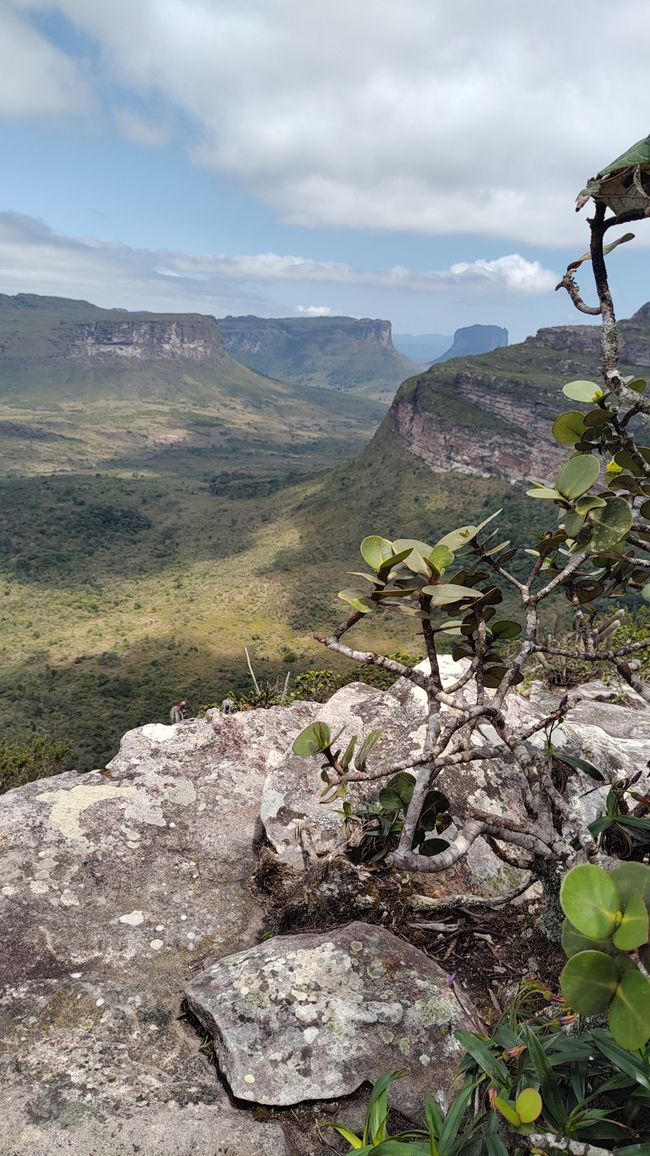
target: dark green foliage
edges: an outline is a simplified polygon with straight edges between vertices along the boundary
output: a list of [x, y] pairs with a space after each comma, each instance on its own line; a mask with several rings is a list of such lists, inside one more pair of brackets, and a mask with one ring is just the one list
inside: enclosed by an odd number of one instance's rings
[[[455, 1033], [466, 1052], [459, 1067], [464, 1086], [452, 1101], [446, 1115], [431, 1097], [424, 1106], [425, 1129], [390, 1135], [390, 1119], [386, 1091], [401, 1072], [392, 1072], [376, 1084], [368, 1107], [363, 1135], [358, 1136], [341, 1124], [331, 1124], [350, 1145], [349, 1151], [371, 1156], [504, 1156], [528, 1152], [532, 1133], [558, 1138], [558, 1149], [568, 1140], [617, 1152], [619, 1156], [649, 1156], [650, 1145], [643, 1142], [650, 1130], [650, 1055], [626, 1052], [603, 1029], [577, 1030], [571, 1016], [558, 1018], [550, 993], [537, 984], [523, 988], [488, 1036], [462, 1031]], [[532, 1004], [545, 1006], [533, 1014]]]
[[47, 736], [38, 735], [26, 743], [10, 738], [0, 738], [0, 793], [20, 786], [39, 778], [56, 774], [68, 768], [73, 745], [70, 741]]

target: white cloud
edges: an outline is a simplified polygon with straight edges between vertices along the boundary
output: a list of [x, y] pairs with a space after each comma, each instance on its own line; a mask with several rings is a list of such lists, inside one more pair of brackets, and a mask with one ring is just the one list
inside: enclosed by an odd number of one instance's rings
[[13, 0], [22, 10], [47, 9], [62, 13], [100, 46], [100, 76], [141, 100], [173, 107], [188, 126], [187, 143], [196, 162], [240, 183], [292, 223], [366, 227], [436, 234], [476, 233], [552, 246], [584, 237], [584, 222], [572, 214], [572, 202], [588, 176], [648, 131], [646, 81], [649, 20], [646, 0], [619, 0], [615, 14], [603, 2], [589, 7], [555, 0], [529, 6], [517, 0], [457, 0], [453, 5], [442, 0], [330, 0], [327, 5], [290, 0], [77, 0]]
[[332, 309], [327, 306], [311, 305], [307, 306], [301, 305], [297, 305], [296, 310], [300, 315], [308, 317], [325, 317], [332, 316]]
[[16, 10], [10, 0], [0, 0], [0, 119], [24, 119], [78, 114], [80, 109], [89, 109], [94, 101], [78, 65], [39, 34]]
[[[364, 290], [385, 289], [435, 295], [459, 288], [468, 297], [514, 298], [552, 291], [558, 276], [515, 253], [492, 260], [459, 263], [446, 270], [421, 273], [398, 266], [384, 270], [357, 269], [345, 263], [319, 261], [304, 257], [269, 253], [231, 256], [211, 255], [198, 257], [176, 252], [146, 250], [58, 234], [41, 221], [14, 213], [0, 213], [0, 291], [9, 292], [23, 291], [88, 297], [99, 304], [145, 309], [200, 310], [217, 314], [244, 312], [274, 312], [267, 295], [272, 285], [334, 285], [358, 287], [360, 298]], [[299, 304], [297, 311], [306, 316], [329, 315], [331, 307]]]

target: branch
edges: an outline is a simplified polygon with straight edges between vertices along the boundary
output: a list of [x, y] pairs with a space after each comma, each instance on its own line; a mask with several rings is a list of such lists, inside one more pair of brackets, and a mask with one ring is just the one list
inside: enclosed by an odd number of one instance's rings
[[[339, 627], [339, 631], [328, 637], [320, 635], [314, 635], [315, 640], [333, 650], [353, 660], [362, 664], [376, 665], [408, 680], [424, 690], [428, 689], [428, 681], [426, 675], [393, 659], [368, 651], [364, 652], [355, 650], [339, 642], [338, 639], [345, 631]], [[356, 621], [362, 615], [358, 614]]]
[[525, 892], [535, 881], [530, 874], [520, 886], [500, 896], [492, 898], [470, 895], [451, 895], [435, 898], [423, 895], [415, 895], [410, 898], [409, 904], [415, 911], [424, 911], [428, 913], [444, 911], [448, 909], [464, 908], [469, 911], [483, 908], [490, 909], [495, 909], [508, 904]]
[[601, 307], [589, 306], [585, 304], [580, 295], [580, 289], [572, 273], [568, 268], [561, 280], [555, 287], [556, 291], [562, 288], [566, 289], [573, 303], [578, 310], [586, 314], [593, 315], [601, 315]]
[[476, 839], [484, 830], [484, 825], [481, 821], [470, 820], [463, 827], [447, 850], [434, 857], [428, 857], [420, 855], [410, 850], [402, 850], [399, 846], [389, 859], [390, 863], [398, 869], [423, 873], [436, 873], [450, 867], [466, 854], [470, 847]]

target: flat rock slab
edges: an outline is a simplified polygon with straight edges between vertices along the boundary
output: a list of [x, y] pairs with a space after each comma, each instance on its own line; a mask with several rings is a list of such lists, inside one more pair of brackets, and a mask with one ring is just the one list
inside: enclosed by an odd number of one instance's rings
[[334, 931], [278, 937], [223, 959], [192, 980], [186, 988], [186, 998], [193, 1011], [213, 1037], [220, 1067], [235, 1097], [267, 1105], [286, 1106], [309, 1100], [342, 1097], [400, 1065], [406, 1069], [407, 1077], [397, 1083], [392, 1101], [412, 1118], [417, 1118], [427, 1092], [445, 1101], [461, 1050], [453, 1034], [455, 1029], [470, 1026], [449, 985], [446, 973], [429, 957], [377, 925], [354, 922]]
[[192, 1029], [178, 1018], [184, 983], [208, 961], [256, 942], [263, 918], [249, 883], [255, 864], [253, 841], [264, 778], [316, 712], [314, 704], [299, 703], [289, 707], [188, 721], [176, 726], [149, 725], [125, 735], [119, 754], [104, 772], [70, 773], [34, 782], [0, 797], [0, 1062], [2, 1085], [1, 1156], [121, 1154], [182, 1155], [193, 1153], [285, 1152], [282, 1131], [232, 1107]]

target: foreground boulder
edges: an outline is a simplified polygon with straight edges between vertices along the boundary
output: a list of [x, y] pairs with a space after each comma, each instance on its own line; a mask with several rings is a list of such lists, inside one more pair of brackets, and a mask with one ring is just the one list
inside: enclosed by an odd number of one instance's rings
[[0, 797], [0, 1063], [2, 1067], [1, 1156], [94, 1156], [179, 1156], [253, 1151], [275, 1156], [288, 1153], [282, 1129], [275, 1123], [262, 1124], [232, 1107], [193, 1030], [179, 1017], [184, 983], [214, 959], [257, 942], [263, 917], [249, 884], [254, 867], [254, 833], [264, 777], [315, 713], [313, 705], [301, 704], [225, 717], [218, 714], [172, 726], [150, 725], [129, 733], [106, 772], [70, 773], [34, 782]]
[[461, 1050], [453, 1034], [456, 1028], [470, 1028], [471, 1004], [464, 1013], [449, 984], [447, 974], [429, 957], [381, 927], [356, 922], [329, 932], [278, 937], [218, 961], [187, 985], [185, 995], [192, 1010], [213, 1037], [219, 1065], [235, 1097], [267, 1105], [284, 1106], [316, 1099], [333, 1099], [352, 1093], [365, 1081], [372, 1081], [399, 1065], [407, 1074], [396, 1087], [391, 1101], [412, 1119], [418, 1117], [426, 1093], [432, 1093], [445, 1104]]

